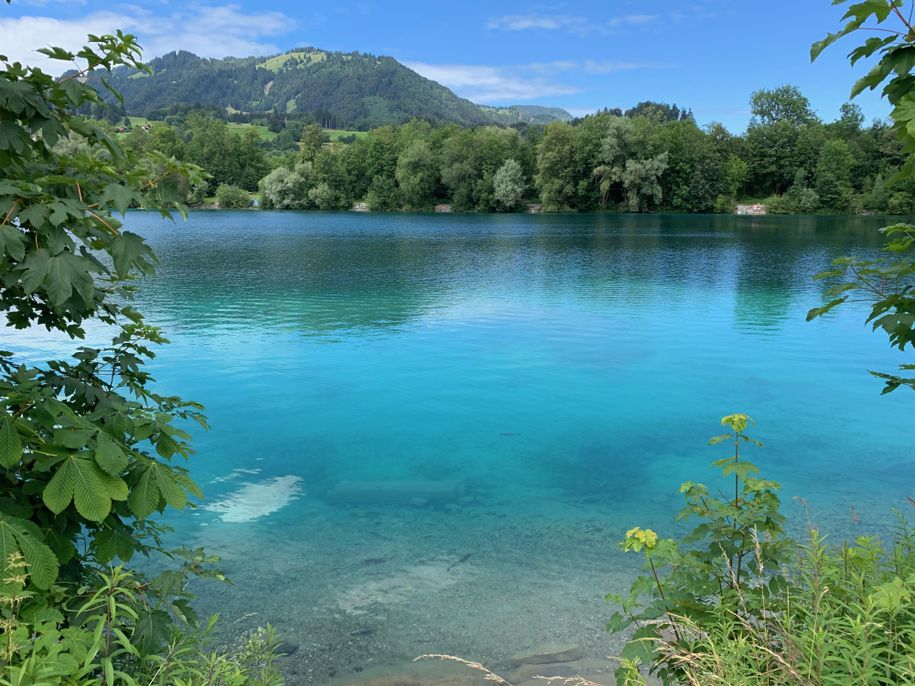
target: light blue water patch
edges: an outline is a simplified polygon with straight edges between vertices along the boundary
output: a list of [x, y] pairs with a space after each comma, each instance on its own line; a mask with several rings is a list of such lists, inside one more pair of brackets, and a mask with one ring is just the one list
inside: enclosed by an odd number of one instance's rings
[[[841, 535], [875, 529], [911, 494], [915, 480], [911, 426], [915, 397], [904, 389], [886, 397], [866, 369], [892, 370], [904, 359], [863, 324], [865, 309], [853, 305], [825, 319], [805, 324], [805, 312], [823, 301], [823, 286], [810, 279], [840, 254], [877, 252], [881, 218], [820, 218], [569, 215], [548, 216], [394, 215], [198, 211], [186, 224], [133, 212], [127, 226], [148, 237], [163, 263], [157, 275], [143, 283], [137, 305], [173, 339], [152, 366], [162, 388], [205, 403], [212, 430], [196, 434], [192, 472], [210, 496], [205, 508], [171, 518], [178, 539], [220, 552], [236, 586], [200, 589], [202, 606], [245, 626], [270, 620], [301, 647], [287, 666], [304, 684], [426, 652], [448, 652], [496, 662], [535, 643], [573, 641], [597, 657], [612, 652], [615, 642], [601, 630], [609, 611], [600, 597], [625, 586], [638, 567], [614, 546], [624, 530], [636, 524], [671, 532], [682, 480], [715, 480], [707, 464], [724, 452], [705, 446], [723, 414], [747, 411], [759, 421], [753, 432], [767, 445], [753, 457], [767, 476], [784, 483], [784, 498], [804, 497], [817, 521]], [[34, 356], [70, 345], [30, 332], [4, 333], [3, 344]]]

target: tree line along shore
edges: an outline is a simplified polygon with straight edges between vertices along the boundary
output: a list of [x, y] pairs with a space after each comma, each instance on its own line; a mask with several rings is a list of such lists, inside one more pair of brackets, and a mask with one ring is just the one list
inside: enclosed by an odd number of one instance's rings
[[227, 123], [217, 110], [184, 109], [159, 121], [133, 120], [116, 129], [123, 145], [140, 153], [156, 151], [202, 168], [207, 178], [184, 189], [186, 202], [193, 206], [236, 208], [255, 206], [270, 209], [350, 209], [356, 206], [374, 211], [429, 210], [446, 204], [448, 210], [484, 212], [525, 211], [532, 203], [544, 211], [733, 212], [738, 203], [763, 205], [769, 213], [909, 214], [915, 211], [915, 180], [895, 178], [909, 157], [891, 123], [879, 119], [867, 124], [859, 106], [845, 103], [835, 120], [826, 122], [815, 115], [807, 98], [794, 86], [754, 92], [751, 102], [752, 118], [745, 132], [735, 135], [718, 123], [699, 127], [690, 111], [660, 103], [646, 102], [628, 111], [604, 110], [573, 121], [511, 127], [436, 125], [420, 119], [361, 132], [329, 131], [300, 121], [273, 122], [273, 127]]

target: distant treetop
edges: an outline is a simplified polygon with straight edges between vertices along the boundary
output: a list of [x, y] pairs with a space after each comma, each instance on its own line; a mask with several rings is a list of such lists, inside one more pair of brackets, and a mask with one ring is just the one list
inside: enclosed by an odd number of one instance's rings
[[808, 98], [801, 93], [797, 87], [790, 85], [784, 85], [773, 90], [762, 89], [753, 93], [751, 98], [752, 124], [768, 125], [780, 122], [786, 122], [798, 126], [813, 122], [816, 118]]

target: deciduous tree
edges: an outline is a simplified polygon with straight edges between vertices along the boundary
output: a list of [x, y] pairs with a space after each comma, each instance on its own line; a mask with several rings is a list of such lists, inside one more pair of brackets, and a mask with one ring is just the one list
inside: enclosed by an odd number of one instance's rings
[[507, 159], [493, 176], [493, 191], [496, 202], [501, 209], [510, 211], [517, 208], [525, 193], [526, 185], [521, 166], [515, 159]]

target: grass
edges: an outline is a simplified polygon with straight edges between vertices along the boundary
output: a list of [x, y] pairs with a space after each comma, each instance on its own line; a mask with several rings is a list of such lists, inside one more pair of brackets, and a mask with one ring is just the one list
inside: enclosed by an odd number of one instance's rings
[[326, 53], [319, 51], [293, 51], [266, 59], [266, 60], [257, 64], [258, 67], [266, 69], [276, 73], [292, 58], [306, 59], [308, 64], [312, 64], [323, 61], [327, 57]]
[[359, 131], [336, 129], [325, 129], [325, 132], [328, 136], [331, 142], [337, 142], [340, 138], [353, 135], [358, 139], [363, 138], [369, 134], [365, 131]]
[[[241, 133], [248, 128], [254, 128], [261, 140], [267, 142], [273, 141], [277, 135], [275, 132], [269, 130], [266, 126], [254, 124], [229, 122], [227, 125], [230, 131], [237, 133]], [[327, 129], [325, 130], [331, 142], [335, 142], [342, 138], [350, 135], [354, 135], [358, 138], [362, 138], [368, 135], [369, 132], [338, 129]], [[129, 116], [131, 127], [136, 127], [155, 122], [151, 122], [147, 118], [135, 116]]]
[[[147, 118], [135, 116], [130, 116], [126, 118], [130, 121], [131, 128], [135, 128], [150, 123]], [[115, 134], [119, 139], [127, 136], [130, 132], [119, 132]], [[122, 120], [121, 120], [113, 126], [120, 127], [124, 125]]]
[[[278, 134], [271, 131], [265, 126], [246, 123], [236, 123], [230, 122], [226, 124], [231, 132], [241, 133], [248, 128], [254, 128], [261, 140], [268, 142], [274, 140]], [[146, 118], [135, 116], [128, 116], [132, 128], [149, 124], [161, 124], [161, 122], [152, 122]], [[341, 132], [342, 135], [350, 132]], [[123, 125], [120, 122], [117, 126]], [[122, 136], [126, 134], [118, 134]]]
[[271, 141], [275, 139], [277, 135], [275, 132], [269, 130], [266, 126], [244, 123], [239, 123], [229, 122], [228, 124], [229, 130], [237, 133], [241, 133], [248, 128], [254, 128], [262, 141]]

